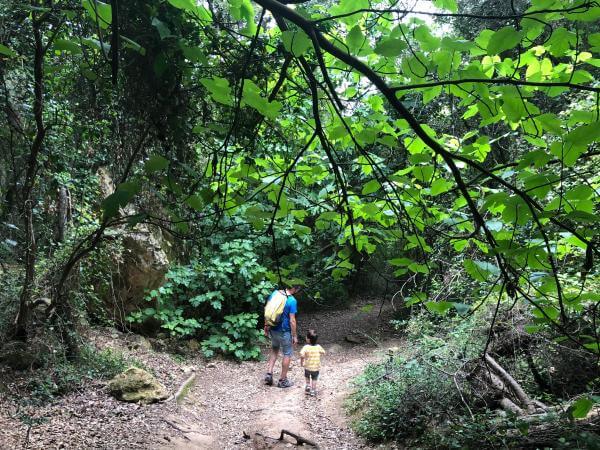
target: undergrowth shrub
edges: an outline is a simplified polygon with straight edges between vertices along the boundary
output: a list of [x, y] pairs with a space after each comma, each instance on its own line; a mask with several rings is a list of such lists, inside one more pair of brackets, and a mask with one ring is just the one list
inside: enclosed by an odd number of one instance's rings
[[260, 354], [258, 345], [263, 338], [258, 329], [258, 319], [266, 298], [274, 286], [266, 280], [267, 270], [259, 261], [252, 242], [248, 240], [236, 240], [222, 244], [218, 250], [214, 250], [187, 265], [173, 267], [166, 275], [166, 282], [159, 288], [150, 292], [146, 299], [152, 305], [131, 315], [128, 320], [137, 323], [141, 323], [151, 318], [157, 320], [162, 328], [169, 331], [173, 336], [186, 337], [198, 337], [203, 339], [201, 346], [205, 355], [210, 357], [217, 353], [243, 360], [259, 358]]
[[[406, 321], [394, 321], [395, 327], [405, 329], [407, 344], [400, 353], [391, 353], [385, 361], [371, 365], [355, 381], [355, 392], [348, 400], [347, 407], [354, 415], [353, 426], [358, 434], [374, 442], [396, 441], [409, 448], [445, 448], [452, 449], [475, 448], [600, 448], [600, 441], [597, 434], [599, 423], [597, 419], [586, 426], [573, 420], [570, 409], [540, 415], [532, 422], [500, 409], [497, 403], [498, 393], [480, 381], [477, 369], [488, 338], [488, 327], [495, 309], [491, 306], [481, 308], [466, 317], [441, 317], [419, 312]], [[570, 380], [571, 372], [576, 373], [586, 382], [584, 390], [579, 389], [580, 400], [599, 402], [597, 378], [590, 377], [583, 369], [594, 359], [579, 352], [579, 359], [574, 359], [569, 377], [554, 379], [552, 354], [556, 351], [565, 352], [564, 342], [543, 352], [536, 349], [539, 336], [531, 336], [522, 328], [531, 319], [525, 308], [512, 308], [509, 312], [498, 313], [496, 332], [489, 349], [500, 363], [521, 385], [532, 399], [543, 400], [548, 406], [573, 399], [553, 396], [551, 383]], [[543, 375], [550, 374], [548, 391], [544, 391], [534, 379], [527, 355], [533, 356], [539, 372]]]
[[128, 358], [120, 352], [110, 349], [98, 350], [90, 346], [83, 346], [76, 360], [71, 362], [62, 356], [47, 358], [43, 367], [32, 372], [27, 385], [32, 403], [37, 404], [43, 403], [82, 387], [91, 380], [107, 380], [122, 372], [131, 365], [140, 366], [139, 362]]
[[414, 317], [407, 322], [396, 322], [396, 327], [405, 327], [407, 338], [411, 343], [408, 351], [400, 356], [391, 352], [385, 361], [368, 366], [364, 373], [355, 380], [356, 391], [349, 399], [347, 406], [350, 412], [355, 415], [353, 426], [358, 434], [372, 441], [399, 441], [418, 437], [428, 429], [451, 421], [468, 412], [460, 396], [469, 397], [468, 387], [460, 377], [455, 381], [453, 374], [460, 369], [460, 362], [475, 355], [478, 347], [477, 317], [432, 320], [431, 316], [425, 314]]

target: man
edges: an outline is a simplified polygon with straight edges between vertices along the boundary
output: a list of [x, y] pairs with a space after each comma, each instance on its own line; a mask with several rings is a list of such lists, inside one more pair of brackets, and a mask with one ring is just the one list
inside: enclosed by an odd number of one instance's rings
[[[280, 347], [283, 355], [281, 372], [277, 387], [282, 388], [292, 387], [293, 383], [287, 379], [287, 374], [293, 352], [292, 346], [297, 344], [296, 318], [297, 308], [297, 301], [293, 295], [299, 291], [301, 287], [295, 286], [293, 287], [281, 290], [279, 292], [287, 297], [280, 322], [277, 326], [269, 327], [265, 323], [264, 330], [265, 336], [270, 336], [271, 340], [272, 348], [271, 354], [268, 361], [268, 368], [265, 377], [265, 382], [268, 386], [273, 384], [273, 369], [278, 357]], [[278, 292], [274, 291], [269, 297], [268, 301]]]

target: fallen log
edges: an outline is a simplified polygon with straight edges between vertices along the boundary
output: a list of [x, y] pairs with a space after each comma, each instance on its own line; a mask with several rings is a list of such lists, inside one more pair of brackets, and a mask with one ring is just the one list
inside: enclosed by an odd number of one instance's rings
[[489, 368], [501, 379], [505, 386], [508, 386], [515, 395], [519, 401], [526, 409], [529, 414], [536, 413], [536, 407], [532, 401], [517, 381], [488, 354], [485, 355], [485, 360]]

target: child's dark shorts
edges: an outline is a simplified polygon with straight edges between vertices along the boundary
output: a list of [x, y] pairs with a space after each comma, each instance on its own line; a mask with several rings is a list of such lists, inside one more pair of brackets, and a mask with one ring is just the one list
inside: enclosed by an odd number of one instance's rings
[[314, 371], [306, 370], [305, 368], [305, 378], [309, 378], [313, 380], [317, 380], [319, 376], [319, 371]]

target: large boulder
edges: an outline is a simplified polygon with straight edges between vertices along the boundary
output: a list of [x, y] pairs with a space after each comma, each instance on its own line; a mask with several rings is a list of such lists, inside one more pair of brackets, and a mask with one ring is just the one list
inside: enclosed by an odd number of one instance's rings
[[124, 372], [114, 377], [108, 384], [109, 391], [119, 400], [129, 402], [140, 402], [145, 404], [154, 403], [167, 398], [168, 393], [165, 387], [159, 382], [148, 372], [139, 368], [131, 367]]

